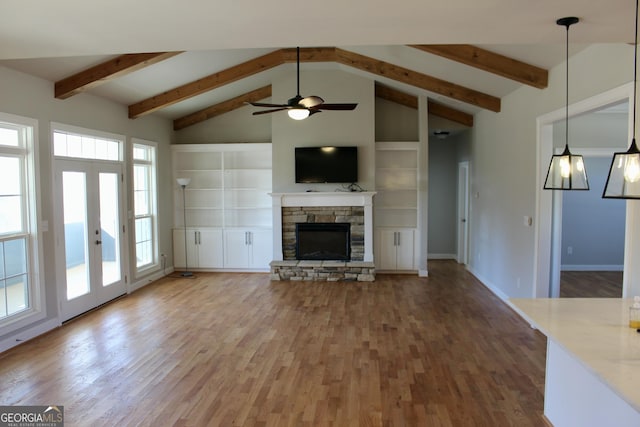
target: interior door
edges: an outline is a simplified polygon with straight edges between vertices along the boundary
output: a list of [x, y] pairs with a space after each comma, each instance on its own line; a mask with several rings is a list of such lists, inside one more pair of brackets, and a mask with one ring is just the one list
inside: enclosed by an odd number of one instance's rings
[[56, 167], [57, 212], [61, 213], [56, 220], [57, 242], [56, 260], [61, 306], [61, 321], [67, 320], [102, 304], [125, 293], [123, 245], [124, 240], [122, 190], [122, 166], [118, 164], [90, 161], [57, 160]]
[[458, 213], [457, 248], [457, 262], [463, 264], [468, 264], [468, 244], [469, 216], [469, 162], [460, 162], [458, 168]]

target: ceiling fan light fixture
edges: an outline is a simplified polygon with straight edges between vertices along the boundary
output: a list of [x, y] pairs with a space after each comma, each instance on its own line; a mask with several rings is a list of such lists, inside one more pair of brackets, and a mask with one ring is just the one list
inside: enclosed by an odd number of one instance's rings
[[292, 108], [287, 111], [290, 118], [294, 119], [295, 120], [302, 120], [306, 119], [309, 115], [310, 113], [308, 109], [306, 108]]
[[343, 103], [325, 104], [323, 99], [318, 96], [312, 96], [302, 97], [300, 94], [300, 49], [298, 46], [296, 49], [297, 56], [296, 65], [296, 79], [297, 93], [295, 97], [289, 99], [286, 104], [279, 104], [256, 102], [249, 102], [252, 106], [271, 108], [270, 110], [254, 111], [252, 115], [261, 115], [286, 110], [290, 118], [297, 120], [302, 120], [323, 110], [340, 110], [344, 111], [355, 110], [357, 103]]

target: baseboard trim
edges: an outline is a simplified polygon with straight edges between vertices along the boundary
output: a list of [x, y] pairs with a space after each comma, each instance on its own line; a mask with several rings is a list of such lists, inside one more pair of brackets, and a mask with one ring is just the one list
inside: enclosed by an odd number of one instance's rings
[[427, 258], [429, 259], [440, 260], [446, 260], [450, 259], [453, 260], [457, 260], [457, 255], [455, 254], [447, 254], [429, 253]]
[[132, 283], [129, 288], [128, 293], [131, 293], [153, 282], [171, 274], [174, 272], [174, 268], [171, 267], [166, 269], [157, 271], [138, 280]]
[[566, 265], [562, 264], [561, 267], [561, 271], [624, 271], [624, 265]]
[[471, 266], [467, 265], [467, 269], [478, 281], [495, 295], [503, 301], [503, 302], [508, 303], [509, 297], [502, 291], [497, 287], [491, 283], [475, 271]]
[[30, 340], [36, 337], [44, 334], [56, 328], [62, 326], [58, 318], [54, 318], [22, 331], [14, 333], [9, 337], [1, 341], [0, 342], [0, 353], [3, 352]]

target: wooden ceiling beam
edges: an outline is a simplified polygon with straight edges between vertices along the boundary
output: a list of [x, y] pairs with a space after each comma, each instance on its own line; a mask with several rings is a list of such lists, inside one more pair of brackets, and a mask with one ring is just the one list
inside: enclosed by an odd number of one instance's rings
[[337, 62], [368, 72], [413, 86], [495, 112], [500, 112], [501, 102], [499, 98], [440, 79], [408, 69], [351, 52], [336, 48]]
[[54, 90], [55, 99], [65, 99], [82, 92], [114, 79], [180, 54], [182, 52], [157, 52], [153, 53], [124, 54], [63, 79], [55, 83]]
[[455, 45], [409, 45], [412, 47], [433, 54], [476, 68], [534, 87], [540, 89], [545, 89], [548, 85], [548, 71], [544, 69], [471, 45], [461, 44]]
[[[436, 116], [444, 118], [469, 127], [473, 127], [473, 115], [438, 103], [428, 100], [428, 113]], [[418, 99], [417, 97], [377, 83], [375, 85], [375, 96], [415, 109], [418, 109]]]
[[436, 116], [447, 119], [452, 121], [469, 127], [473, 127], [473, 122], [474, 118], [473, 115], [467, 113], [447, 106], [446, 105], [437, 103], [430, 100], [428, 102], [428, 113]]
[[[318, 48], [300, 48], [300, 62], [335, 62], [426, 90], [495, 112], [500, 112], [500, 99], [484, 93], [411, 70], [378, 60], [334, 47], [322, 47]], [[296, 49], [281, 49], [219, 72], [162, 93], [129, 106], [129, 118], [133, 119], [153, 112], [192, 97], [275, 67], [282, 64], [296, 61]], [[193, 114], [201, 114], [206, 109]]]
[[250, 102], [256, 102], [272, 96], [272, 86], [268, 85], [236, 97], [211, 106], [194, 113], [188, 115], [174, 120], [173, 125], [173, 130], [180, 130], [185, 128], [207, 120], [219, 115], [223, 114], [244, 106]]
[[417, 109], [418, 107], [418, 100], [417, 96], [411, 95], [378, 83], [377, 81], [375, 84], [375, 96], [398, 104], [403, 105], [410, 108]]
[[153, 112], [192, 97], [256, 74], [282, 64], [283, 60], [281, 51], [278, 50], [221, 71], [154, 96], [129, 106], [129, 118], [134, 119]]
[[[316, 48], [300, 48], [300, 62], [336, 62], [336, 47], [318, 47]], [[281, 49], [283, 61], [287, 63], [295, 63], [297, 59], [296, 48], [288, 48], [286, 49]]]

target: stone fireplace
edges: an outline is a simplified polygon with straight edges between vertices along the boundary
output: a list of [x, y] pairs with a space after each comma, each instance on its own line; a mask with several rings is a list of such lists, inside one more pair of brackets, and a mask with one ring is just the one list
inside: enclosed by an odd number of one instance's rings
[[[310, 192], [306, 193], [294, 193], [272, 194], [273, 202], [274, 234], [274, 260], [271, 264], [272, 280], [350, 280], [373, 281], [375, 277], [373, 258], [372, 203], [374, 192], [337, 192], [333, 193]], [[317, 258], [310, 256], [300, 256], [297, 240], [300, 228], [311, 234], [304, 237], [323, 245], [323, 241], [331, 236], [312, 235], [318, 232], [322, 233], [322, 228], [329, 228], [333, 234], [336, 228], [348, 229], [348, 236], [342, 231], [345, 246], [343, 255], [322, 255]], [[331, 238], [340, 239], [336, 234]], [[327, 249], [320, 248], [321, 252]]]
[[336, 260], [349, 261], [351, 258], [351, 223], [329, 222], [320, 222], [318, 223], [310, 222], [295, 223], [295, 254], [297, 260]]

